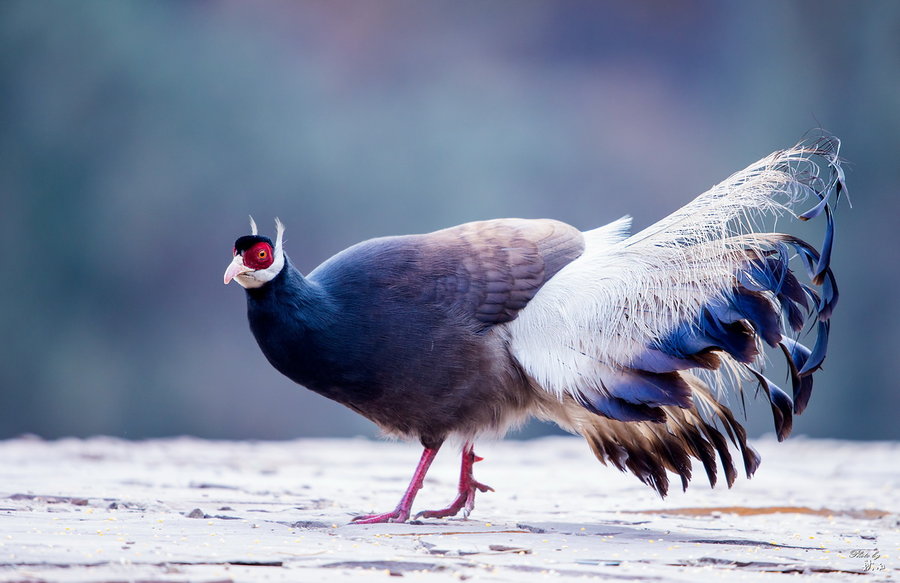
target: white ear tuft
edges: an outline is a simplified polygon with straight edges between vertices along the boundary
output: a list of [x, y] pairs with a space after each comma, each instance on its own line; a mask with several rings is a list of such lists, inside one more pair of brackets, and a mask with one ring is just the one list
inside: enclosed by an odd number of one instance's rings
[[284, 224], [276, 216], [275, 220], [276, 228], [276, 241], [275, 245], [276, 255], [278, 255], [282, 252], [283, 235], [285, 228]]
[[249, 218], [251, 230], [251, 235], [257, 235], [258, 231], [257, 226], [252, 216], [250, 214]]

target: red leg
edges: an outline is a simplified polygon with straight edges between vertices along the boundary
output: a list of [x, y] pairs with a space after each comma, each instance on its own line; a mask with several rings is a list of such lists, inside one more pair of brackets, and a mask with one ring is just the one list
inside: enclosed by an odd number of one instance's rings
[[419, 512], [415, 517], [436, 518], [442, 518], [456, 515], [461, 509], [463, 512], [463, 518], [467, 518], [473, 509], [476, 490], [481, 492], [494, 491], [492, 488], [475, 480], [473, 474], [473, 464], [484, 459], [475, 455], [472, 444], [466, 444], [463, 449], [462, 454], [460, 478], [457, 498], [446, 508], [439, 510]]
[[438, 452], [439, 446], [434, 448], [425, 448], [408, 487], [396, 508], [390, 512], [379, 514], [358, 516], [353, 519], [354, 524], [369, 524], [390, 522], [395, 523], [403, 523], [409, 518], [412, 505], [417, 493], [422, 488], [425, 475]]

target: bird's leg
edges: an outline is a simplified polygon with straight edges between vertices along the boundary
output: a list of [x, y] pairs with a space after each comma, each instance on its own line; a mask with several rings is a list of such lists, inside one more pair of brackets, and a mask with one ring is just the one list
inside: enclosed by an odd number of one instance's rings
[[408, 487], [396, 508], [393, 511], [381, 514], [365, 515], [355, 517], [352, 522], [356, 524], [369, 524], [390, 522], [395, 523], [403, 523], [409, 518], [412, 505], [418, 492], [422, 487], [425, 476], [439, 449], [440, 445], [432, 448], [425, 448]]
[[473, 464], [483, 459], [475, 454], [472, 445], [468, 443], [463, 448], [462, 455], [460, 477], [457, 497], [448, 507], [440, 510], [426, 511], [419, 512], [415, 517], [436, 518], [442, 518], [456, 515], [459, 511], [463, 509], [463, 518], [467, 518], [473, 509], [476, 490], [481, 492], [494, 491], [492, 488], [475, 480], [473, 474]]

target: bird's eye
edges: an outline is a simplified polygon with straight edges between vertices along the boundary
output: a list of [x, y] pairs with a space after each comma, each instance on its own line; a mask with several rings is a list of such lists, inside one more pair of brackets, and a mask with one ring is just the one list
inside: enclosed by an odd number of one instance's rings
[[246, 267], [256, 270], [262, 269], [266, 269], [272, 265], [273, 261], [273, 248], [267, 243], [263, 242], [259, 242], [243, 252], [243, 262]]

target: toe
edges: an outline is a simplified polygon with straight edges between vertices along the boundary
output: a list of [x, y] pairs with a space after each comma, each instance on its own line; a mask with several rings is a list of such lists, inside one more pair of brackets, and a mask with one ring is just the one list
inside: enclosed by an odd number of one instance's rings
[[354, 517], [351, 522], [353, 524], [368, 524], [391, 523], [404, 523], [409, 517], [409, 513], [398, 509], [391, 512], [381, 514], [365, 515]]

